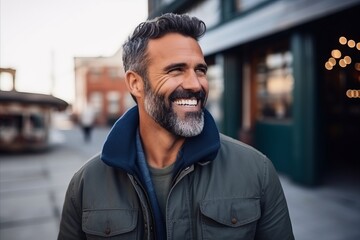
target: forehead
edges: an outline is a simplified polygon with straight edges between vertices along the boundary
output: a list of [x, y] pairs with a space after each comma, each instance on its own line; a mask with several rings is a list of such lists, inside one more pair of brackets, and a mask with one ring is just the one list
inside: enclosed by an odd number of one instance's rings
[[148, 48], [147, 50], [150, 63], [154, 63], [167, 62], [189, 62], [193, 61], [199, 63], [203, 63], [204, 59], [202, 51], [199, 44], [195, 39], [176, 33], [169, 33], [160, 38], [156, 39], [151, 39], [148, 44]]

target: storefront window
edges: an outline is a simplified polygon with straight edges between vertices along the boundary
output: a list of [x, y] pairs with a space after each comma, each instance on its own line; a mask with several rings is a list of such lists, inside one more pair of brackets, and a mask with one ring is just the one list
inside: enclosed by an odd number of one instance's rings
[[253, 9], [263, 4], [264, 3], [271, 1], [272, 0], [230, 0], [226, 1], [220, 1], [221, 3], [222, 11], [221, 9], [222, 20], [228, 20], [233, 18], [244, 13]]
[[269, 1], [267, 0], [235, 0], [235, 11], [238, 12], [242, 12], [254, 7], [259, 4], [263, 2]]
[[200, 19], [204, 21], [207, 27], [207, 28], [211, 28], [215, 26], [220, 23], [221, 19], [220, 2], [221, 1], [215, 0], [208, 0], [206, 1], [201, 1], [193, 6], [189, 11], [189, 15], [198, 17]]
[[214, 118], [214, 119], [218, 126], [220, 126], [222, 121], [223, 115], [223, 110], [221, 106], [223, 93], [224, 89], [224, 84], [222, 68], [220, 64], [215, 64], [213, 65], [209, 65], [207, 74], [207, 78], [209, 83], [209, 93], [206, 106], [207, 108]]
[[291, 119], [292, 97], [292, 93], [294, 81], [292, 71], [292, 55], [290, 51], [269, 53], [260, 58], [257, 67], [256, 77], [257, 83], [257, 116], [258, 120], [269, 119], [278, 120]]

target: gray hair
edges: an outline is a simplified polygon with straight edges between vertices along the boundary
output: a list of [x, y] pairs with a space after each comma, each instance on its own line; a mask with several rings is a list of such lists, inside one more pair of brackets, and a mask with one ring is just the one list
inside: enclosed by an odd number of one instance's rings
[[166, 13], [152, 20], [148, 20], [138, 25], [123, 45], [123, 63], [125, 72], [131, 70], [139, 74], [144, 80], [147, 79], [147, 66], [149, 62], [149, 59], [147, 55], [147, 46], [150, 39], [157, 39], [169, 33], [178, 33], [186, 36], [191, 37], [197, 41], [205, 34], [206, 26], [204, 22], [195, 17], [191, 17], [185, 14], [180, 15], [172, 13]]

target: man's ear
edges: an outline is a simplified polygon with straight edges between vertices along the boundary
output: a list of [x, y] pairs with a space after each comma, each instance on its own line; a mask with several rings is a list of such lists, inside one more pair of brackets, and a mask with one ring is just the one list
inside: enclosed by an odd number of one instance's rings
[[136, 98], [138, 98], [142, 96], [143, 88], [143, 81], [141, 77], [136, 73], [132, 71], [127, 71], [125, 74], [125, 81], [128, 89], [131, 94], [132, 95]]

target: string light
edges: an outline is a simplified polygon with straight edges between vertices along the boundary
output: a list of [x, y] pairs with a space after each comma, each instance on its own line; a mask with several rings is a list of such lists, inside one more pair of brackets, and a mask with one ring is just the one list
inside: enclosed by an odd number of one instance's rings
[[[340, 67], [344, 68], [352, 63], [352, 59], [351, 57], [347, 55], [340, 59], [342, 56], [342, 52], [338, 49], [333, 49], [331, 52], [331, 57], [325, 63], [325, 68], [328, 70], [332, 70], [334, 66], [338, 63]], [[350, 48], [352, 48], [356, 47], [359, 51], [360, 49], [360, 42], [355, 42], [354, 40], [350, 39], [349, 40], [344, 36], [340, 36], [338, 40], [340, 44], [346, 46], [346, 45]], [[360, 63], [355, 63], [354, 66], [357, 71], [360, 71]]]
[[339, 38], [339, 40], [340, 44], [344, 45], [348, 42], [347, 41], [346, 37], [342, 36]]
[[346, 56], [345, 55], [344, 60], [346, 64], [351, 64], [352, 60], [350, 56]]
[[331, 58], [333, 57], [329, 58], [328, 62], [332, 65], [330, 66], [335, 66], [336, 65], [336, 61], [335, 58]]
[[330, 62], [326, 62], [325, 64], [325, 68], [328, 70], [332, 70], [333, 68], [333, 67]]
[[356, 63], [355, 65], [355, 69], [358, 71], [360, 71], [360, 63]]
[[355, 41], [354, 40], [350, 40], [348, 41], [348, 45], [350, 48], [354, 48], [355, 46]]
[[331, 53], [332, 57], [336, 58], [340, 58], [341, 57], [341, 53], [338, 49], [334, 49], [334, 51], [333, 49]]
[[347, 64], [346, 63], [344, 59], [342, 59], [339, 61], [339, 65], [344, 68], [345, 68]]

